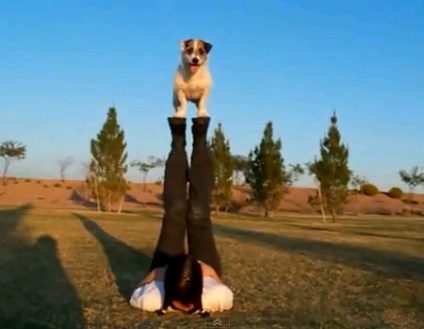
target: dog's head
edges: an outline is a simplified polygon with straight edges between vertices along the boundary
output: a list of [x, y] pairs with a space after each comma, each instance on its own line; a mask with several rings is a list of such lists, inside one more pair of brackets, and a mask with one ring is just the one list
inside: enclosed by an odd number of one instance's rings
[[187, 39], [189, 40], [184, 40], [180, 42], [180, 46], [182, 62], [185, 65], [189, 67], [192, 74], [196, 72], [198, 68], [206, 63], [208, 55], [212, 48], [212, 44], [202, 40], [198, 39]]

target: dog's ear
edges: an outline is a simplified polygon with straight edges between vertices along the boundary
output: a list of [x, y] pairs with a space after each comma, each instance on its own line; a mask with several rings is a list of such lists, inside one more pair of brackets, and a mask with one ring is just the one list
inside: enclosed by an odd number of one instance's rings
[[201, 40], [204, 46], [206, 53], [209, 53], [211, 50], [213, 46], [211, 43]]
[[183, 51], [188, 47], [189, 43], [190, 43], [194, 40], [192, 39], [188, 39], [184, 40], [181, 40], [180, 43], [180, 50]]

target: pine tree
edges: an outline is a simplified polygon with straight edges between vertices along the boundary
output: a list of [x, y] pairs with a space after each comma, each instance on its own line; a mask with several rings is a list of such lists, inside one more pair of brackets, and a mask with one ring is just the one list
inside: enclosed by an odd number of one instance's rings
[[349, 152], [348, 148], [345, 144], [341, 143], [341, 135], [337, 126], [337, 117], [335, 111], [330, 120], [330, 126], [324, 139], [320, 141], [320, 158], [313, 161], [309, 166], [309, 171], [315, 178], [319, 185], [320, 193], [319, 203], [322, 207], [325, 213], [331, 213], [332, 221], [335, 222], [337, 215], [342, 213], [348, 197], [348, 187], [351, 180], [352, 172], [348, 167]]
[[273, 135], [273, 127], [272, 122], [267, 122], [260, 145], [255, 147], [249, 154], [248, 159], [248, 168], [246, 171], [246, 182], [251, 186], [252, 192], [252, 198], [260, 207], [264, 209], [265, 217], [272, 217], [274, 211], [277, 210], [284, 195], [284, 189], [287, 179], [287, 175], [285, 171], [284, 160], [281, 153], [282, 144], [280, 139], [274, 140]]
[[217, 214], [223, 206], [226, 211], [231, 204], [232, 198], [232, 179], [234, 171], [234, 165], [232, 156], [231, 156], [229, 140], [225, 136], [224, 132], [223, 132], [221, 123], [220, 122], [215, 130], [210, 143], [211, 150], [214, 161], [215, 187], [212, 195], [214, 204], [215, 204]]
[[117, 121], [117, 113], [115, 108], [111, 107], [108, 111], [106, 120], [96, 139], [91, 139], [91, 151], [92, 157], [90, 165], [90, 169], [91, 175], [88, 183], [91, 187], [92, 195], [94, 195], [97, 201], [99, 211], [101, 206], [106, 206], [107, 210], [110, 211], [113, 203], [120, 201], [119, 210], [120, 212], [126, 192], [129, 190], [129, 185], [124, 176], [127, 171], [128, 167], [126, 163], [127, 157], [125, 137], [124, 131], [120, 127]]

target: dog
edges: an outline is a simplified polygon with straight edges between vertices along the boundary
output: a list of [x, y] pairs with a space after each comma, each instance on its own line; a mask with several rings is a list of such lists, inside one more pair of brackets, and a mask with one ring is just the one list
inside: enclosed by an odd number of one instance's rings
[[200, 39], [188, 39], [180, 42], [180, 49], [181, 61], [175, 73], [173, 88], [173, 105], [175, 110], [174, 117], [186, 117], [187, 111], [188, 101], [194, 103], [197, 109], [197, 117], [204, 117], [209, 116], [206, 107], [206, 102], [212, 87], [212, 79], [208, 67], [208, 56], [212, 48], [212, 44]]

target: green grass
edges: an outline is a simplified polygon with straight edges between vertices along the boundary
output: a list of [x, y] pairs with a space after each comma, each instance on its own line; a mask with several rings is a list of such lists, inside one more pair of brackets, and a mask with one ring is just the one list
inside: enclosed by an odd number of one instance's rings
[[[220, 316], [231, 316], [231, 328], [350, 328], [355, 329], [378, 328], [424, 328], [424, 221], [408, 219], [353, 219], [334, 224], [323, 224], [318, 219], [292, 218], [270, 221], [232, 217], [215, 220], [215, 235], [222, 258], [224, 271], [224, 280], [235, 293], [235, 309]], [[171, 313], [161, 317], [132, 309], [127, 302], [133, 286], [145, 275], [160, 230], [160, 215], [100, 215], [91, 213], [39, 210], [24, 206], [16, 209], [0, 209], [0, 328], [67, 328], [71, 329], [86, 328], [205, 328], [205, 320], [198, 317]]]

